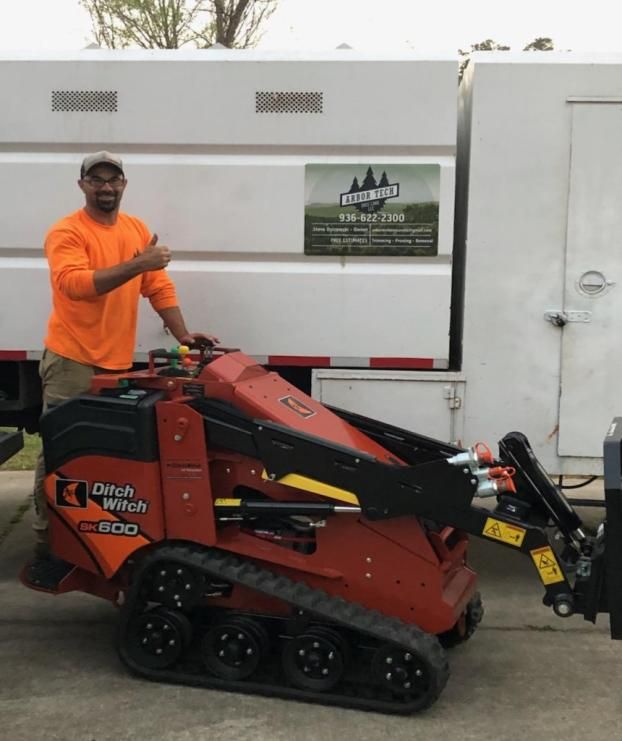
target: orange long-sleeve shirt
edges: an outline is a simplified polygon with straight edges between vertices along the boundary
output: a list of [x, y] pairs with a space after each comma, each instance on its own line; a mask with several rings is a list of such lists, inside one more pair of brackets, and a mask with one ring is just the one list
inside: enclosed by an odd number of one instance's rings
[[177, 306], [178, 302], [174, 285], [164, 270], [145, 272], [106, 294], [97, 295], [94, 283], [94, 270], [106, 268], [131, 260], [137, 253], [143, 251], [150, 241], [151, 236], [145, 224], [137, 218], [120, 212], [114, 226], [103, 225], [92, 219], [85, 210], [81, 209], [55, 223], [48, 232], [45, 242], [45, 253], [49, 263], [53, 307], [49, 320], [45, 347], [62, 356], [85, 364], [112, 370], [124, 369], [131, 366], [135, 344], [139, 295], [147, 297], [155, 310]]

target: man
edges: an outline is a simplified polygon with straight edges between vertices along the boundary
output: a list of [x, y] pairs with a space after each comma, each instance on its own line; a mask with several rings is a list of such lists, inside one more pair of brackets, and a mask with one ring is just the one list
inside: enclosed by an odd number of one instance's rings
[[[121, 157], [109, 152], [101, 151], [84, 158], [78, 183], [85, 197], [85, 207], [57, 222], [46, 235], [45, 252], [49, 263], [53, 306], [49, 321], [44, 353], [40, 365], [44, 410], [78, 394], [88, 391], [93, 374], [126, 370], [132, 365], [136, 333], [139, 295], [146, 297], [180, 344], [192, 345], [196, 338], [219, 342], [214, 336], [188, 332], [178, 302], [174, 285], [164, 270], [171, 260], [170, 248], [158, 244], [157, 234], [151, 235], [143, 221], [118, 210], [127, 184]], [[27, 571], [27, 577], [36, 585], [45, 587], [57, 582], [66, 572], [66, 565], [49, 554], [47, 529], [47, 509], [43, 485], [45, 473], [42, 453], [36, 468], [34, 493], [36, 516], [34, 526], [37, 536], [35, 559]]]

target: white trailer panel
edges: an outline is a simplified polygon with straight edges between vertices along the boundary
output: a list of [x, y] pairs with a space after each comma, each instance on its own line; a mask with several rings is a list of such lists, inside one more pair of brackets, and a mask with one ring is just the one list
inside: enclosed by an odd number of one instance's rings
[[404, 55], [390, 58], [349, 52], [295, 57], [254, 51], [180, 50], [84, 50], [78, 53], [37, 56], [0, 55], [0, 87], [3, 91], [3, 115], [0, 121], [0, 141], [17, 145], [113, 143], [141, 147], [153, 151], [169, 143], [177, 154], [181, 145], [208, 145], [226, 148], [257, 145], [272, 146], [404, 147], [408, 149], [455, 148], [455, 60]]
[[605, 99], [578, 99], [571, 102], [572, 134], [566, 263], [563, 308], [567, 324], [563, 326], [562, 337], [559, 453], [563, 456], [602, 456], [602, 433], [617, 412], [620, 371], [622, 367], [622, 343], [618, 340], [622, 327], [622, 156], [622, 97]]
[[[75, 185], [83, 153], [105, 147], [123, 154], [129, 183], [123, 209], [140, 216], [175, 253], [171, 268], [188, 321], [195, 329], [210, 329], [228, 343], [257, 356], [307, 357], [351, 358], [354, 364], [368, 364], [370, 357], [421, 359], [424, 367], [447, 367], [453, 230], [456, 107], [454, 61], [401, 57], [383, 59], [348, 53], [294, 59], [252, 52], [87, 51], [53, 58], [0, 58], [0, 88], [7, 105], [0, 121], [0, 163], [7, 186], [0, 202], [0, 268], [12, 259], [24, 260], [17, 273], [0, 269], [0, 289], [6, 297], [16, 290], [32, 314], [24, 325], [4, 320], [0, 327], [0, 350], [40, 351], [50, 298], [40, 257], [45, 232], [54, 221], [82, 205], [83, 197]], [[438, 166], [438, 253], [427, 257], [305, 255], [305, 167], [317, 165], [360, 165], [361, 179], [369, 166], [390, 170], [391, 166]], [[158, 319], [141, 310], [138, 351], [167, 342]]]
[[313, 396], [323, 403], [335, 406], [409, 430], [441, 440], [462, 444], [462, 416], [460, 412], [465, 391], [465, 379], [461, 373], [445, 372], [380, 371], [332, 370], [319, 369], [313, 371]]
[[[617, 254], [620, 226], [622, 144], [618, 101], [622, 95], [622, 56], [599, 57], [552, 53], [515, 55], [502, 52], [475, 55], [463, 80], [459, 147], [466, 160], [458, 181], [469, 181], [456, 219], [467, 221], [463, 366], [467, 381], [464, 425], [465, 439], [497, 439], [511, 428], [525, 431], [542, 462], [551, 472], [586, 473], [601, 471], [602, 439], [612, 415], [616, 414], [621, 356], [615, 341], [622, 330], [620, 299], [622, 262]], [[588, 298], [576, 289], [577, 282], [585, 272], [599, 271], [614, 284], [602, 295]], [[570, 312], [571, 321], [561, 328], [545, 318], [550, 311]], [[576, 311], [591, 311], [591, 322], [577, 321]], [[577, 98], [599, 99], [589, 104], [577, 103]]]

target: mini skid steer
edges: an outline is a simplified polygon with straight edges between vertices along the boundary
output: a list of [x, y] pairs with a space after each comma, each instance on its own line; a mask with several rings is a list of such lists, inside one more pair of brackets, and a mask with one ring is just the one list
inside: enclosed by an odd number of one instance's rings
[[[129, 669], [145, 678], [392, 713], [411, 713], [429, 707], [440, 696], [449, 676], [446, 649], [471, 637], [483, 614], [475, 574], [467, 564], [468, 535], [475, 535], [526, 554], [545, 588], [543, 601], [562, 617], [576, 613], [593, 622], [599, 612], [609, 612], [612, 638], [622, 639], [622, 420], [614, 420], [605, 441], [606, 519], [595, 534], [588, 534], [576, 512], [544, 472], [523, 434], [513, 432], [501, 439], [497, 458], [483, 444], [467, 450], [342, 410], [321, 405], [239, 351], [202, 346], [194, 356], [183, 349], [151, 351], [148, 370], [95, 377], [90, 391], [47, 412], [41, 420], [52, 551], [65, 568], [51, 581], [22, 578], [29, 586], [57, 594], [78, 590], [110, 600], [119, 607], [118, 653]], [[494, 497], [493, 508], [473, 504], [482, 497]]]

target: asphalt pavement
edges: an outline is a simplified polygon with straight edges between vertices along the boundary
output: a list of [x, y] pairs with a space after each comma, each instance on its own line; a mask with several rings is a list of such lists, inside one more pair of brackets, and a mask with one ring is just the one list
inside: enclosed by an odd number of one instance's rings
[[[110, 604], [87, 595], [71, 594], [55, 597], [28, 590], [18, 582], [17, 573], [32, 551], [31, 472], [0, 472], [0, 739], [8, 741], [102, 741], [115, 740], [218, 741], [319, 740], [348, 737], [360, 741], [383, 739], [417, 741], [496, 741], [518, 739], [533, 741], [620, 741], [622, 737], [622, 645], [609, 639], [607, 617], [601, 616], [596, 627], [577, 616], [563, 620], [541, 604], [542, 588], [532, 560], [495, 544], [473, 539], [470, 561], [479, 574], [486, 613], [482, 625], [470, 641], [450, 651], [451, 678], [439, 701], [427, 712], [406, 718], [148, 682], [129, 675], [117, 657], [114, 645], [116, 610]], [[601, 481], [585, 490], [577, 490], [576, 496], [601, 496]], [[579, 510], [592, 523], [603, 514], [600, 509]]]

